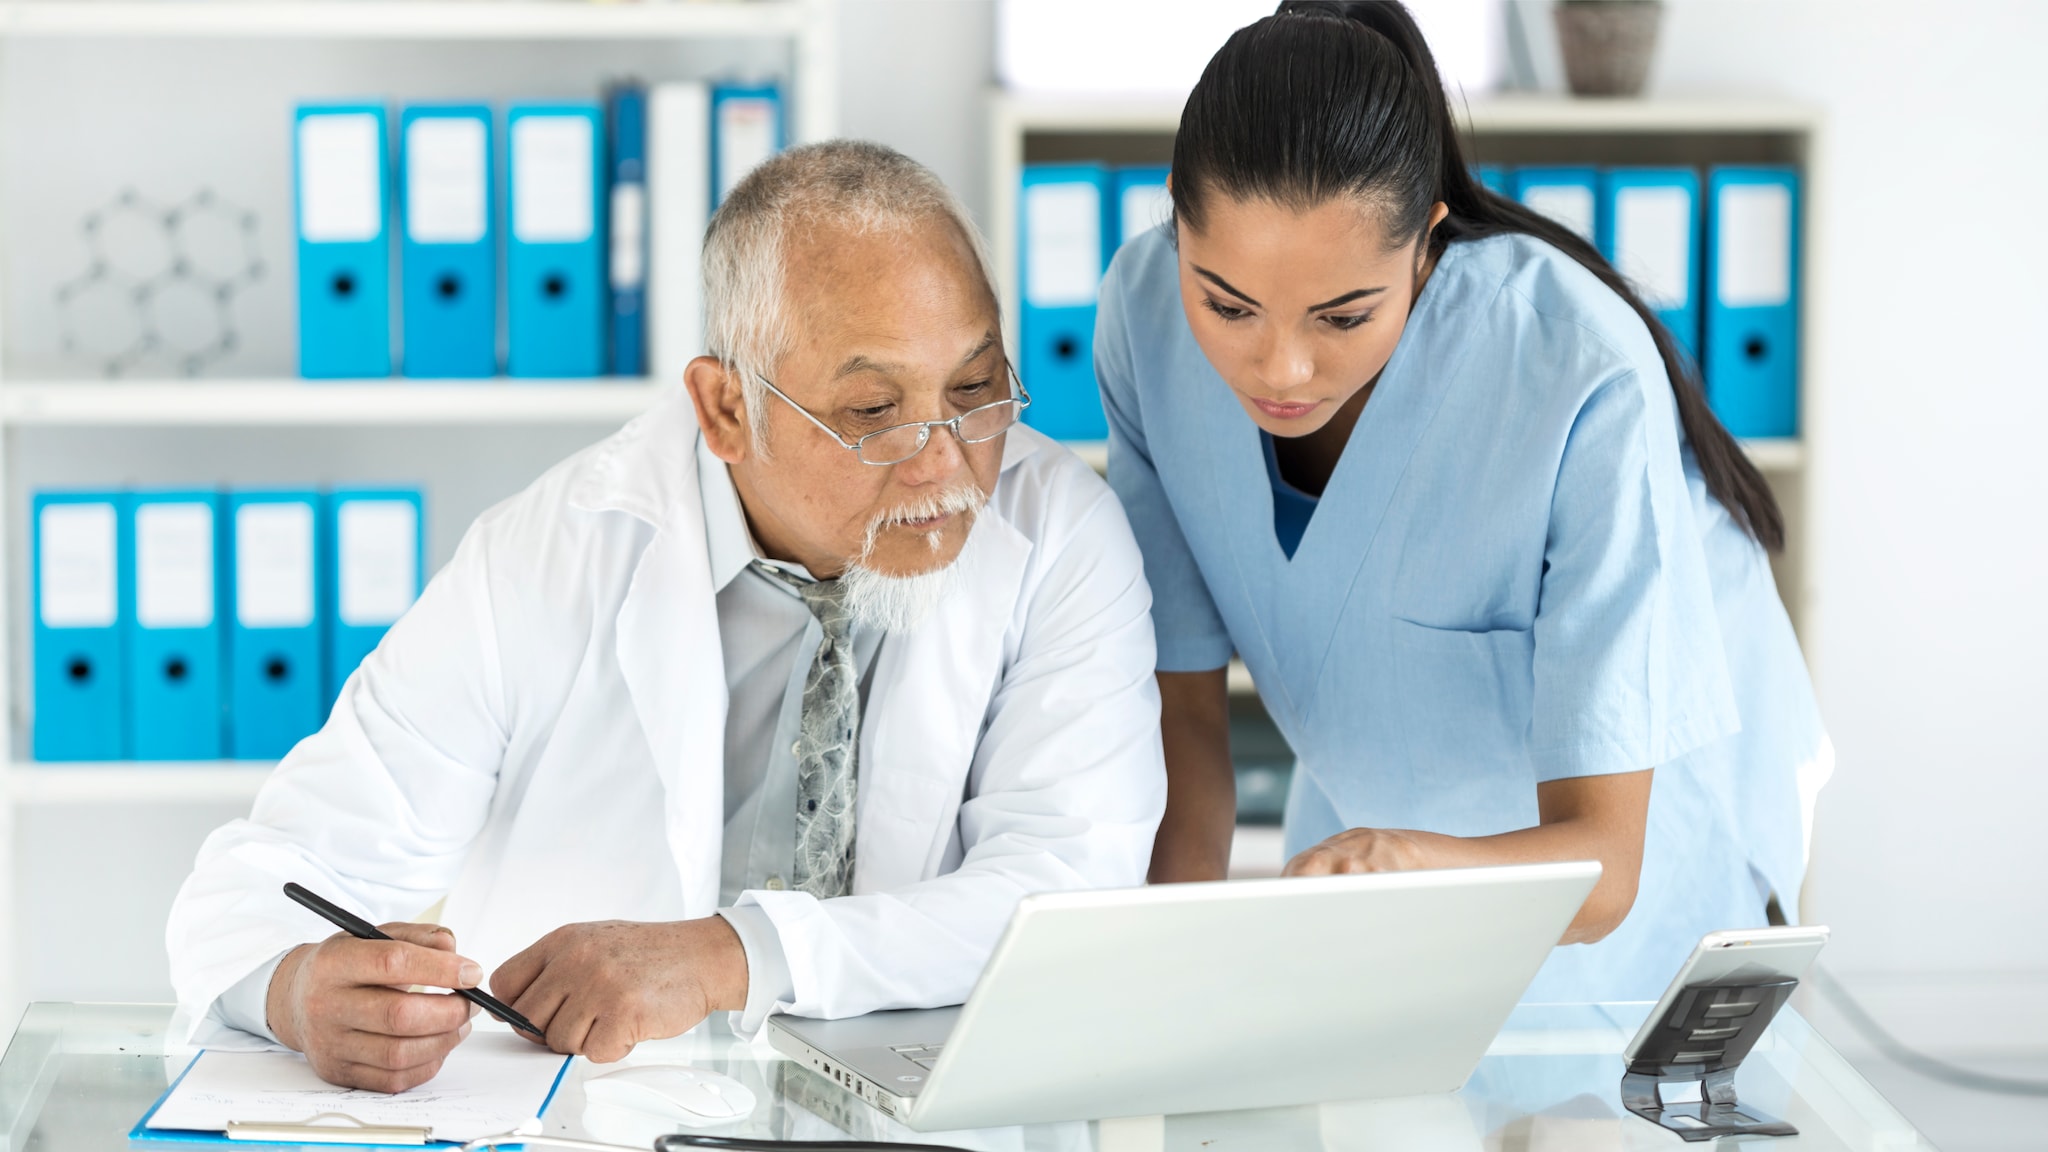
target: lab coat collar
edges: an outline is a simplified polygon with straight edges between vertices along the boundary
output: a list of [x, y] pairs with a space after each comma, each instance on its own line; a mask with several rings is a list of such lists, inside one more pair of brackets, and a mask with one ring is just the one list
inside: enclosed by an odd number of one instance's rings
[[701, 434], [697, 437], [695, 455], [706, 526], [708, 552], [713, 588], [721, 591], [753, 561], [762, 555], [745, 520], [744, 511], [727, 465], [711, 452]]
[[[706, 489], [695, 455], [699, 429], [687, 395], [662, 401], [592, 453], [570, 487], [570, 504], [588, 511], [624, 511], [656, 529], [637, 561], [616, 620], [615, 640], [620, 669], [666, 794], [665, 825], [689, 916], [706, 916], [716, 908], [724, 805], [722, 762], [727, 693], [721, 660], [702, 656], [720, 649]], [[871, 724], [864, 727], [855, 891], [879, 891], [935, 873], [949, 839], [946, 815], [960, 799], [1001, 662], [1032, 545], [991, 500], [978, 518], [963, 552], [954, 591], [919, 628], [885, 645], [875, 675]], [[1036, 433], [1019, 427], [1006, 440], [1002, 474], [1049, 443]], [[874, 828], [870, 812], [891, 817]]]

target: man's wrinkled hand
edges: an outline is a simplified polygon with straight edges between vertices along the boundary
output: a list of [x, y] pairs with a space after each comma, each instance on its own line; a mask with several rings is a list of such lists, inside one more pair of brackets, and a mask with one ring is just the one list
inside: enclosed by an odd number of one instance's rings
[[643, 1040], [668, 1038], [686, 1032], [716, 1010], [744, 1010], [747, 991], [746, 955], [737, 935], [721, 916], [670, 923], [605, 922], [576, 924], [557, 929], [495, 970], [491, 990], [544, 1031], [550, 1048], [561, 1054], [579, 1054], [599, 1063], [619, 1060]]
[[391, 941], [363, 940], [341, 933], [317, 944], [303, 945], [287, 954], [273, 974], [266, 1000], [268, 1024], [280, 1042], [305, 1054], [315, 1073], [332, 1084], [383, 1092], [401, 1092], [434, 1078], [448, 1053], [470, 1033], [474, 1006], [455, 995], [407, 991], [410, 987], [469, 988], [482, 981], [481, 967], [456, 953], [453, 933], [439, 926], [391, 922], [381, 926]]

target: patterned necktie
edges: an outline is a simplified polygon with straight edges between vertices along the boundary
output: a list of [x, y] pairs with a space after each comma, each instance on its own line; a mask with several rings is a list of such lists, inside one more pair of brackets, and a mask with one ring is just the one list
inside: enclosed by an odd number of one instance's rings
[[756, 562], [756, 568], [795, 589], [821, 626], [823, 638], [804, 680], [797, 750], [797, 800], [793, 887], [822, 899], [847, 895], [851, 886], [855, 846], [859, 715], [858, 675], [852, 638], [852, 617], [844, 602], [844, 590], [838, 580], [806, 582], [768, 564]]

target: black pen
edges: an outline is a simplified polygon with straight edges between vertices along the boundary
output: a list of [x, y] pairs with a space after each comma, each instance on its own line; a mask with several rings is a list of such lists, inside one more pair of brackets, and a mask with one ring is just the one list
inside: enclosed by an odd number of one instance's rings
[[[389, 941], [393, 938], [367, 922], [296, 883], [287, 883], [282, 887], [286, 895], [349, 934], [360, 939]], [[451, 990], [504, 1022], [545, 1042], [545, 1033], [508, 1005], [480, 989], [458, 989]]]

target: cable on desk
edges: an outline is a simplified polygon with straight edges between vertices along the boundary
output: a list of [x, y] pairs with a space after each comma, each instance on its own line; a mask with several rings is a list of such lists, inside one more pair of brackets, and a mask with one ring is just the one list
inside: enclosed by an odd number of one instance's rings
[[1923, 1053], [1906, 1045], [1885, 1028], [1831, 973], [1817, 963], [1810, 967], [1809, 975], [1818, 991], [1836, 1007], [1856, 1030], [1888, 1059], [1923, 1076], [1958, 1087], [1986, 1093], [2034, 1097], [2048, 1097], [2048, 1081], [2009, 1077], [1976, 1071]]
[[[659, 1137], [653, 1145], [654, 1152], [681, 1152], [688, 1149], [714, 1149], [726, 1152], [968, 1152], [955, 1146], [855, 1141], [789, 1141], [764, 1138], [686, 1134], [672, 1134]], [[638, 1147], [516, 1131], [468, 1141], [459, 1152], [496, 1152], [501, 1145], [519, 1145], [569, 1150], [573, 1152], [641, 1152]]]
[[728, 1152], [968, 1152], [951, 1144], [886, 1144], [880, 1140], [765, 1140], [756, 1136], [694, 1136], [679, 1134], [653, 1141], [654, 1152], [679, 1152], [685, 1148], [722, 1148]]

